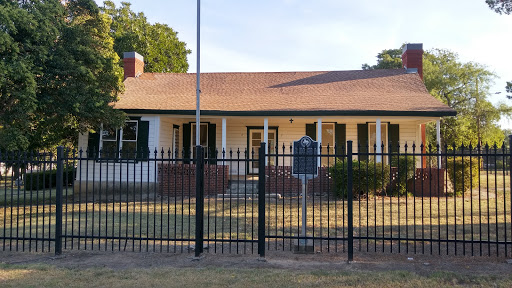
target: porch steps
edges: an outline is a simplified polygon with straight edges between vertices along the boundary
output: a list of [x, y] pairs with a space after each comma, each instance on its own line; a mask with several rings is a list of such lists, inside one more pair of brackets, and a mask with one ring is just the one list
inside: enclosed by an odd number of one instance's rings
[[[221, 199], [232, 199], [230, 200], [237, 199], [252, 200], [258, 198], [258, 180], [231, 180], [225, 194], [219, 194], [217, 197]], [[266, 198], [275, 198], [280, 199], [282, 195], [275, 193], [266, 194]]]

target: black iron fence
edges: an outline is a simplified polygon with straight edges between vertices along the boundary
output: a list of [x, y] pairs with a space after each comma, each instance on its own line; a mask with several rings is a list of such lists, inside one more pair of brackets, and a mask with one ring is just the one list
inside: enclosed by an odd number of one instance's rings
[[317, 174], [303, 182], [292, 173], [293, 156], [291, 147], [276, 147], [274, 154], [266, 153], [264, 142], [258, 151], [237, 150], [210, 154], [205, 160], [203, 151], [196, 151], [197, 158], [191, 160], [176, 151], [115, 152], [71, 151], [60, 147], [56, 153], [0, 153], [0, 159], [3, 169], [0, 184], [0, 244], [3, 250], [42, 251], [85, 250], [147, 251], [181, 253], [257, 253], [263, 257], [268, 250], [281, 250], [298, 252], [345, 252], [351, 260], [354, 252], [365, 251], [392, 253], [420, 253], [424, 254], [510, 256], [512, 249], [512, 229], [511, 150], [504, 146], [433, 147], [388, 145], [379, 147], [362, 147], [349, 141], [342, 147], [324, 147], [318, 155], [309, 156], [317, 165]]

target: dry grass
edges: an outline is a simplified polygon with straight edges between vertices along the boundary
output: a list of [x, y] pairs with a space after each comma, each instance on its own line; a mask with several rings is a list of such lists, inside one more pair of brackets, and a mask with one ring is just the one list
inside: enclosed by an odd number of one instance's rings
[[[425, 251], [425, 245], [431, 249], [438, 249], [429, 245], [440, 240], [462, 240], [473, 243], [472, 250], [480, 246], [473, 241], [493, 242], [500, 241], [511, 241], [512, 235], [510, 196], [497, 195], [488, 199], [485, 192], [479, 201], [472, 196], [431, 198], [411, 197], [379, 197], [354, 201], [354, 238], [371, 238], [357, 243], [359, 247], [380, 250], [381, 245], [408, 247]], [[195, 235], [195, 201], [188, 199], [163, 198], [144, 201], [95, 203], [68, 203], [63, 206], [64, 234], [82, 238], [67, 238], [65, 244], [67, 248], [146, 250], [153, 248], [174, 251], [185, 251], [193, 242]], [[222, 245], [214, 240], [228, 239], [256, 240], [258, 227], [258, 201], [206, 199], [204, 216], [205, 238], [211, 240], [208, 244]], [[335, 200], [324, 197], [308, 198], [307, 235], [317, 238], [314, 243], [322, 250], [341, 249], [348, 234], [348, 201]], [[55, 229], [55, 204], [24, 206], [0, 207], [0, 236], [52, 237]], [[266, 234], [280, 239], [269, 238], [269, 246], [278, 249], [289, 249], [301, 231], [301, 198], [272, 199], [267, 201]], [[237, 244], [237, 248], [254, 250], [254, 245], [246, 242]], [[93, 240], [82, 237], [92, 235], [104, 238]], [[330, 237], [328, 242], [317, 239]], [[413, 241], [413, 239], [423, 239], [426, 241]]]
[[512, 287], [512, 279], [509, 275], [493, 276], [471, 275], [471, 276], [450, 272], [436, 272], [426, 276], [422, 276], [412, 272], [402, 271], [371, 272], [347, 271], [322, 271], [314, 269], [309, 271], [299, 270], [269, 269], [245, 269], [208, 267], [199, 269], [193, 268], [158, 268], [117, 270], [102, 268], [85, 269], [59, 268], [49, 265], [38, 264], [21, 266], [15, 265], [0, 265], [0, 286], [5, 287], [132, 287], [296, 287], [431, 287], [465, 287], [469, 286], [486, 287]]

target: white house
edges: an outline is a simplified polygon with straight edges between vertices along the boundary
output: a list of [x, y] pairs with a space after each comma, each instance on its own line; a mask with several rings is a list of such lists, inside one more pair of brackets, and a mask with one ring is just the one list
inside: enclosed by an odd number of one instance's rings
[[[345, 147], [347, 139], [355, 142], [354, 152], [358, 152], [356, 142], [362, 145], [384, 143], [385, 153], [390, 143], [421, 143], [425, 141], [425, 123], [439, 120], [442, 116], [454, 116], [456, 112], [429, 94], [422, 80], [422, 44], [406, 44], [402, 57], [404, 69], [298, 72], [229, 73], [201, 73], [201, 143], [208, 151], [206, 157], [213, 157], [212, 151], [218, 150], [217, 158], [230, 157], [229, 150], [254, 151], [257, 158], [257, 149], [262, 141], [268, 143], [269, 152], [274, 152], [275, 147], [287, 146], [305, 134], [320, 141], [324, 150], [328, 146]], [[184, 158], [190, 158], [194, 153], [195, 141], [196, 77], [195, 73], [143, 73], [143, 56], [133, 52], [124, 54], [125, 84], [126, 90], [114, 107], [124, 110], [130, 117], [125, 128], [115, 131], [101, 130], [96, 134], [84, 134], [79, 136], [79, 147], [93, 151], [113, 149], [132, 150], [146, 149], [164, 151], [184, 151]], [[154, 163], [141, 161], [136, 166], [130, 163], [87, 161], [89, 165], [105, 165], [104, 172], [110, 164], [111, 177], [119, 177], [120, 181], [133, 177], [156, 182]], [[229, 168], [230, 173], [243, 174], [257, 173], [259, 167], [255, 164]], [[133, 174], [115, 175], [115, 165], [133, 165]], [[99, 179], [99, 175], [88, 174], [87, 180]], [[82, 164], [80, 174], [86, 173]]]

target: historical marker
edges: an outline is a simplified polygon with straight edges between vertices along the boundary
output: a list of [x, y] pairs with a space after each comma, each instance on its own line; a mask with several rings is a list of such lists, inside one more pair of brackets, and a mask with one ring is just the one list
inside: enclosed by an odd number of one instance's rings
[[318, 173], [318, 164], [319, 144], [310, 137], [308, 136], [303, 136], [300, 140], [294, 141], [293, 148], [293, 157], [292, 172], [294, 176], [300, 179], [302, 183], [302, 226], [301, 237], [302, 237], [294, 247], [294, 253], [314, 253], [314, 246], [306, 239], [307, 205], [306, 207], [307, 198], [307, 180], [315, 177]]

